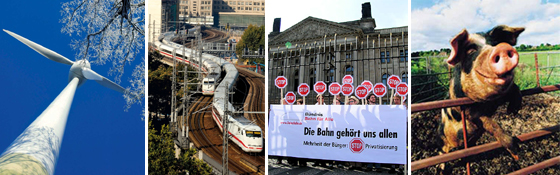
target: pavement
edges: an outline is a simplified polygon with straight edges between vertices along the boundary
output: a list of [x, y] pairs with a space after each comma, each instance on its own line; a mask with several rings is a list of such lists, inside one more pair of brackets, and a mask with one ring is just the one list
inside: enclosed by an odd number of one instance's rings
[[330, 168], [318, 166], [312, 166], [314, 162], [307, 162], [307, 166], [293, 166], [289, 164], [285, 158], [282, 162], [282, 164], [278, 164], [278, 160], [275, 158], [268, 158], [268, 174], [291, 174], [314, 175], [336, 175], [340, 174], [357, 175], [367, 174], [382, 175], [388, 175], [403, 174], [403, 168], [401, 168], [396, 172], [389, 173], [391, 168], [386, 167], [382, 167], [379, 169], [375, 169], [375, 167], [373, 171], [368, 171], [364, 168], [355, 170], [350, 170], [346, 167], [339, 168], [335, 166], [335, 167]]

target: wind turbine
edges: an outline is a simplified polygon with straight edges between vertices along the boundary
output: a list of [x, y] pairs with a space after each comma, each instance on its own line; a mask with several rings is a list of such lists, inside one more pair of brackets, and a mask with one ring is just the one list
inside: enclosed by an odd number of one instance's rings
[[69, 79], [69, 83], [47, 108], [42, 112], [6, 150], [0, 157], [0, 174], [53, 174], [55, 165], [57, 160], [69, 112], [76, 89], [88, 80], [93, 80], [106, 87], [124, 94], [126, 90], [117, 84], [91, 70], [89, 61], [82, 59], [74, 62], [59, 54], [10, 31], [4, 29], [3, 31], [20, 41], [49, 59], [59, 63], [70, 65]]

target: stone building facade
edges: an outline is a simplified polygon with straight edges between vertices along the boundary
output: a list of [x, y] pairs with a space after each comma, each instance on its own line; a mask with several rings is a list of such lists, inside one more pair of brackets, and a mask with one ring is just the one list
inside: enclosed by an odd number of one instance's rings
[[265, 4], [265, 0], [177, 0], [178, 4], [178, 12], [179, 20], [189, 17], [213, 17], [211, 18], [216, 26], [226, 26], [229, 22], [230, 26], [239, 27], [246, 27], [250, 24], [257, 25], [264, 25]]
[[[343, 75], [352, 75], [354, 79], [354, 88], [365, 80], [370, 80], [373, 84], [380, 82], [386, 83], [387, 78], [391, 75], [398, 75], [404, 81], [408, 82], [408, 26], [376, 29], [375, 18], [371, 18], [371, 14], [363, 14], [362, 19], [339, 23], [313, 17], [309, 17], [292, 26], [283, 32], [279, 32], [279, 19], [275, 20], [274, 30], [269, 34], [268, 51], [268, 64], [269, 104], [280, 104], [280, 89], [274, 86], [274, 81], [277, 76], [285, 76], [288, 80], [288, 84], [284, 92], [292, 91], [297, 94], [297, 86], [302, 83], [306, 83], [312, 87], [316, 81], [323, 81], [328, 84], [335, 82], [341, 83]], [[306, 99], [306, 104], [316, 104], [316, 93], [312, 90]], [[332, 104], [332, 97], [328, 92], [324, 94], [326, 104]], [[389, 90], [387, 94], [383, 99], [383, 103], [388, 103]], [[298, 99], [302, 98], [298, 94]]]

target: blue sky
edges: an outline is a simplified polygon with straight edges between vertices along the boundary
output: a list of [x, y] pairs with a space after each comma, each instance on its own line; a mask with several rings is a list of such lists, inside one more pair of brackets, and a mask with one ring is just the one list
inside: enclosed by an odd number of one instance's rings
[[[77, 89], [69, 115], [58, 161], [55, 170], [55, 174], [144, 174], [145, 166], [145, 136], [144, 123], [141, 119], [142, 110], [140, 105], [133, 106], [128, 112], [124, 111], [125, 102], [120, 93], [104, 87], [92, 81], [88, 81]], [[0, 110], [1, 114], [0, 131], [0, 149], [2, 153], [24, 130], [56, 97], [68, 83], [68, 74], [70, 66], [54, 62], [44, 57], [9, 35], [2, 31], [0, 35]], [[47, 1], [5, 1], [0, 9], [0, 28], [9, 30], [52, 50], [74, 61], [75, 52], [69, 45], [72, 38], [60, 32], [62, 25], [59, 21], [61, 17], [61, 2]], [[111, 64], [104, 65], [92, 65], [92, 69], [102, 75], [114, 79], [107, 74]], [[128, 87], [128, 76], [133, 68], [128, 67], [127, 73], [123, 76], [121, 86]], [[139, 56], [143, 56], [145, 51], [141, 51]]]
[[385, 28], [407, 26], [408, 24], [409, 8], [408, 1], [404, 0], [377, 0], [373, 1], [355, 0], [301, 1], [303, 0], [275, 0], [271, 1], [266, 1], [266, 13], [265, 17], [266, 23], [266, 36], [272, 31], [273, 22], [274, 18], [281, 18], [281, 31], [283, 31], [294, 25], [309, 16], [311, 16], [335, 22], [342, 22], [358, 20], [361, 18], [361, 3], [370, 2], [372, 11], [372, 16], [376, 21], [377, 28]]
[[560, 44], [560, 1], [558, 0], [549, 1], [543, 0], [435, 0], [433, 1], [412, 1], [411, 8], [411, 29], [410, 31], [412, 40], [411, 51], [430, 50], [444, 48], [449, 48], [449, 40], [464, 28], [473, 33], [487, 31], [497, 25], [503, 24], [511, 26], [522, 26], [527, 29], [520, 36], [518, 40], [518, 44], [540, 45], [541, 43]]

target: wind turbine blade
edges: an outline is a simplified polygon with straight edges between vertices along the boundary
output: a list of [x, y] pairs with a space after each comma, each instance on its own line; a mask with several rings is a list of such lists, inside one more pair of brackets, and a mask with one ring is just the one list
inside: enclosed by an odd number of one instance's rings
[[57, 62], [69, 65], [73, 65], [74, 62], [63, 56], [55, 52], [40, 45], [25, 38], [10, 31], [3, 29], [3, 31], [7, 33], [21, 42], [25, 44], [34, 50], [38, 52], [49, 59]]
[[108, 79], [102, 76], [90, 69], [84, 68], [82, 71], [84, 77], [90, 80], [94, 80], [98, 83], [103, 86], [111, 89], [121, 93], [125, 94], [126, 90], [124, 88]]
[[91, 80], [99, 81], [103, 80], [104, 77], [98, 74], [92, 70], [87, 68], [83, 68], [82, 71], [83, 76], [88, 79]]

